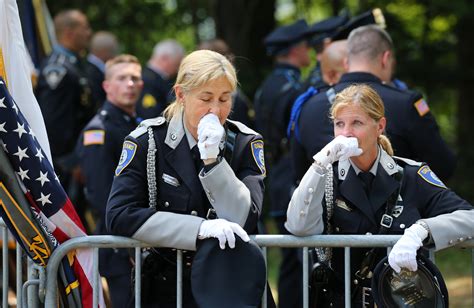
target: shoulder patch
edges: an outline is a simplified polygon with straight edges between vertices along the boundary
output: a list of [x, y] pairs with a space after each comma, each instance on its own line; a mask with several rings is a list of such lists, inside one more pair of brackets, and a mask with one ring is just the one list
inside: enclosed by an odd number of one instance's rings
[[151, 126], [159, 126], [165, 123], [166, 121], [167, 120], [163, 117], [157, 117], [155, 118], [147, 119], [142, 121], [136, 129], [129, 134], [132, 137], [136, 139], [142, 135], [147, 132], [147, 128]]
[[259, 133], [246, 126], [246, 125], [238, 121], [227, 119], [226, 121], [232, 124], [242, 133], [249, 135], [260, 135]]
[[417, 173], [419, 174], [422, 179], [431, 184], [435, 186], [447, 189], [445, 185], [436, 175], [429, 167], [428, 165], [424, 165], [419, 169]]
[[156, 100], [154, 96], [148, 93], [146, 94], [145, 94], [142, 100], [142, 104], [143, 108], [147, 109], [148, 108], [152, 108], [156, 106], [157, 104]]
[[105, 138], [105, 131], [103, 130], [89, 130], [84, 132], [84, 136], [83, 143], [84, 146], [95, 145], [100, 145], [104, 144]]
[[422, 117], [430, 111], [429, 107], [425, 100], [424, 99], [420, 99], [414, 103], [414, 107], [415, 107], [417, 111], [420, 116], [421, 117]]
[[50, 64], [45, 67], [43, 73], [46, 81], [48, 85], [52, 90], [56, 89], [63, 79], [67, 72], [66, 68], [63, 66], [53, 63], [55, 64]]
[[266, 176], [266, 171], [264, 155], [264, 144], [262, 140], [258, 140], [251, 142], [251, 148], [253, 157], [257, 165], [261, 171], [263, 176]]
[[118, 176], [130, 163], [133, 159], [137, 149], [137, 144], [131, 141], [127, 140], [126, 140], [123, 145], [123, 146], [119, 162], [114, 175]]

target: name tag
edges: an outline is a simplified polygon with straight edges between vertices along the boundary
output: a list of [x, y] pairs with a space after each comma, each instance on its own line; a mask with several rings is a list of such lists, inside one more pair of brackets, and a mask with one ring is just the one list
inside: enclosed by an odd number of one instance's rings
[[167, 174], [163, 173], [162, 176], [163, 181], [166, 183], [176, 187], [180, 186], [180, 185], [179, 181], [175, 178]]

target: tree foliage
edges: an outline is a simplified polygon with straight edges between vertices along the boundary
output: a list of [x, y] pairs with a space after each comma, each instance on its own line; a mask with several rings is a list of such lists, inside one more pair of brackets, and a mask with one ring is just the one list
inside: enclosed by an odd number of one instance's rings
[[383, 9], [387, 22], [387, 29], [393, 38], [397, 54], [397, 76], [407, 82], [409, 86], [422, 92], [429, 103], [442, 129], [442, 133], [459, 154], [459, 166], [453, 184], [462, 195], [474, 201], [471, 176], [474, 172], [474, 165], [469, 162], [474, 155], [474, 138], [469, 136], [473, 130], [470, 117], [474, 114], [473, 65], [471, 58], [474, 54], [471, 31], [474, 27], [474, 2], [467, 0], [448, 1], [442, 0], [334, 0], [330, 1], [318, 0], [126, 0], [107, 1], [71, 0], [66, 3], [58, 1], [49, 1], [48, 5], [53, 14], [67, 6], [79, 8], [87, 14], [94, 30], [110, 30], [119, 37], [124, 52], [136, 54], [144, 63], [148, 58], [155, 43], [165, 38], [176, 38], [189, 51], [194, 49], [199, 40], [220, 37], [227, 41], [237, 56], [237, 66], [242, 87], [250, 97], [271, 67], [271, 61], [266, 55], [262, 43], [264, 36], [277, 25], [288, 23], [304, 17], [310, 24], [336, 14], [345, 8], [354, 15], [376, 7]]

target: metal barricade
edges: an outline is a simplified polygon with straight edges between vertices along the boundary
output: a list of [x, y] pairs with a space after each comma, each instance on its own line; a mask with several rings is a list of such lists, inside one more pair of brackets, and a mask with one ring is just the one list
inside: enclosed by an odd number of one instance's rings
[[[298, 237], [290, 235], [257, 235], [251, 237], [262, 249], [266, 262], [267, 256], [267, 247], [298, 247], [303, 248], [303, 289], [303, 307], [308, 307], [309, 303], [308, 285], [309, 279], [308, 247], [343, 247], [345, 260], [345, 306], [350, 308], [350, 249], [368, 247], [392, 247], [400, 237], [399, 235], [318, 235], [306, 237]], [[94, 269], [93, 285], [94, 293], [93, 308], [98, 306], [98, 285], [99, 281], [98, 264], [98, 248], [135, 248], [136, 263], [135, 278], [135, 307], [140, 307], [141, 281], [141, 248], [150, 246], [148, 244], [128, 238], [115, 236], [89, 236], [69, 240], [55, 250], [50, 258], [47, 268], [47, 278], [45, 307], [53, 307], [57, 294], [57, 273], [61, 260], [70, 250], [82, 248], [94, 248]], [[177, 307], [182, 307], [182, 252], [177, 250]], [[474, 287], [474, 239], [458, 245], [457, 247], [471, 248], [471, 254], [473, 266], [472, 278]], [[264, 294], [261, 307], [266, 307], [266, 294]], [[472, 292], [474, 300], [474, 288]]]

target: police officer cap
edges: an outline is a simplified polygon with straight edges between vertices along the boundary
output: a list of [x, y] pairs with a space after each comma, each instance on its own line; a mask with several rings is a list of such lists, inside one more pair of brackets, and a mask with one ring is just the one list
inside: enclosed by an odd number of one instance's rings
[[323, 42], [325, 38], [330, 38], [337, 33], [338, 29], [344, 25], [349, 21], [349, 15], [348, 11], [344, 11], [341, 15], [329, 18], [316, 23], [315, 23], [309, 27], [311, 35], [310, 44], [313, 46], [317, 45]]
[[417, 258], [418, 271], [414, 272], [403, 270], [398, 274], [391, 268], [386, 257], [378, 263], [374, 271], [372, 281], [372, 293], [375, 301], [379, 307], [399, 307], [422, 308], [436, 308], [449, 307], [448, 294], [446, 286], [441, 274], [435, 265], [426, 257], [419, 255]]
[[385, 19], [381, 9], [375, 7], [375, 9], [365, 12], [353, 18], [344, 25], [340, 29], [332, 38], [333, 41], [347, 39], [351, 31], [359, 27], [371, 24], [376, 24], [383, 28], [387, 27], [386, 26]]
[[259, 247], [253, 242], [244, 242], [236, 235], [236, 244], [234, 250], [228, 247], [224, 250], [220, 249], [218, 240], [213, 238], [204, 240], [199, 243], [198, 248], [193, 261], [191, 272], [191, 287], [194, 298], [199, 307], [224, 307], [229, 308], [236, 307], [258, 307], [265, 289], [266, 281], [266, 270], [265, 261]]
[[309, 28], [305, 20], [301, 19], [296, 22], [290, 25], [282, 26], [277, 28], [265, 37], [264, 42], [268, 55], [273, 56], [286, 52], [292, 46], [305, 40], [307, 40], [310, 33]]

